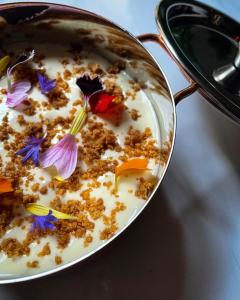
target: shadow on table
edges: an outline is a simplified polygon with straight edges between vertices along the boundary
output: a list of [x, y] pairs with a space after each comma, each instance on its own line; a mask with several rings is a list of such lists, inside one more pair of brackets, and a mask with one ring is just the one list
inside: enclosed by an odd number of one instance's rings
[[[240, 206], [239, 196], [240, 192], [240, 141], [239, 137], [240, 128], [204, 102], [199, 97], [199, 103], [196, 102], [188, 105], [192, 108], [194, 119], [188, 124], [187, 137], [184, 129], [177, 137], [176, 149], [168, 175], [168, 186], [173, 187], [167, 191], [168, 200], [173, 201], [174, 195], [178, 195], [174, 205], [168, 204], [175, 210], [182, 225], [182, 230], [184, 237], [184, 252], [187, 259], [185, 263], [185, 281], [184, 300], [226, 300], [239, 299], [240, 291], [239, 285], [240, 271], [240, 244], [239, 240], [240, 230], [239, 216]], [[182, 114], [182, 117], [188, 118], [187, 114]]]
[[[171, 214], [167, 205], [167, 200], [163, 190], [158, 190], [157, 194], [152, 200], [150, 204], [134, 224], [125, 232], [125, 236], [120, 238], [108, 247], [106, 251], [93, 261], [75, 267], [71, 269], [52, 276], [29, 282], [12, 285], [2, 286], [0, 289], [4, 294], [11, 293], [11, 299], [37, 300], [50, 299], [112, 299], [116, 300], [133, 299], [148, 299], [183, 300], [183, 275], [184, 271], [183, 254], [183, 245], [181, 228], [177, 220]], [[9, 300], [1, 298], [1, 300]]]
[[239, 140], [240, 132], [240, 125], [232, 121], [214, 108], [210, 108], [209, 105], [202, 105], [201, 108], [202, 108], [204, 120], [206, 121], [214, 139], [218, 144], [225, 155], [231, 163], [236, 172], [240, 175], [240, 154], [239, 156], [240, 148], [240, 138]]

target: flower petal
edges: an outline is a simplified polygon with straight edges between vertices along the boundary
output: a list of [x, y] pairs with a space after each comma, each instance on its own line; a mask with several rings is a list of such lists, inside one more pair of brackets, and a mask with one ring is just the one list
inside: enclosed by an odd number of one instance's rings
[[75, 169], [76, 168], [78, 151], [77, 152], [77, 147], [74, 136], [70, 134], [67, 134], [66, 136], [55, 145], [53, 146], [44, 153], [41, 155], [40, 159], [42, 167], [45, 168], [49, 167], [53, 165], [54, 165], [62, 178], [65, 179], [71, 176]]
[[72, 216], [68, 214], [63, 213], [53, 209], [46, 206], [35, 203], [29, 203], [28, 205], [27, 203], [26, 210], [29, 212], [37, 216], [44, 216], [48, 215], [50, 210], [52, 211], [52, 216], [53, 216], [58, 219], [71, 219], [75, 220], [78, 218], [73, 216]]
[[37, 138], [30, 136], [32, 137], [28, 137], [25, 141], [26, 146], [18, 151], [17, 150], [16, 155], [21, 155], [26, 153], [25, 157], [22, 160], [23, 163], [27, 161], [31, 157], [34, 163], [36, 167], [37, 166], [39, 165], [39, 153], [42, 142], [46, 139], [44, 138]]
[[36, 167], [37, 166], [39, 165], [39, 156], [40, 146], [36, 146], [36, 148], [33, 153], [32, 155], [32, 159]]
[[11, 86], [11, 89], [12, 93], [20, 92], [24, 92], [27, 93], [31, 88], [31, 83], [28, 81], [16, 81], [18, 82], [14, 82]]
[[10, 180], [4, 178], [0, 178], [0, 194], [3, 193], [5, 193], [13, 191], [12, 184]]
[[72, 126], [70, 130], [70, 134], [75, 135], [81, 130], [86, 120], [87, 116], [87, 111], [85, 107], [83, 108], [81, 108], [77, 114], [73, 122]]
[[28, 97], [27, 93], [31, 88], [31, 83], [28, 81], [19, 81], [12, 84], [10, 89], [7, 94], [7, 105], [10, 107], [14, 107], [18, 105], [22, 102]]
[[33, 220], [34, 218], [34, 221], [32, 225], [31, 231], [35, 230], [35, 229], [44, 231], [45, 230], [49, 229], [50, 230], [55, 230], [55, 227], [53, 223], [58, 221], [58, 219], [52, 215], [52, 210], [49, 210], [48, 214], [41, 216], [34, 215]]
[[49, 80], [45, 85], [45, 91], [48, 92], [49, 92], [56, 87], [56, 80], [52, 79], [54, 80]]
[[116, 97], [116, 96], [111, 95], [104, 92], [97, 92], [99, 93], [95, 93], [90, 97], [89, 102], [91, 109], [92, 112], [95, 113], [102, 113], [107, 112], [107, 111], [111, 106], [115, 104], [113, 101]]
[[74, 144], [66, 150], [61, 159], [57, 160], [55, 164], [56, 170], [57, 168], [58, 174], [62, 177], [60, 178], [66, 179], [70, 177], [75, 170], [77, 165], [77, 161], [78, 153], [77, 145], [74, 141]]
[[40, 159], [41, 165], [43, 168], [47, 168], [51, 166], [60, 158], [62, 154], [60, 150], [62, 149], [58, 147], [58, 143], [47, 150], [42, 154], [40, 155]]
[[32, 147], [31, 145], [28, 145], [26, 146], [18, 151], [17, 150], [16, 155], [21, 155], [29, 151]]
[[89, 102], [92, 113], [100, 115], [106, 118], [110, 118], [115, 116], [119, 116], [124, 110], [124, 106], [122, 102], [119, 103], [115, 102], [116, 97], [115, 95], [111, 95], [107, 93], [104, 91], [94, 93], [89, 99]]
[[129, 160], [125, 162], [124, 162], [120, 165], [115, 168], [115, 172], [116, 176], [124, 175], [125, 174], [129, 172], [133, 172], [138, 171], [147, 170], [148, 160], [144, 158], [137, 158]]
[[21, 92], [17, 93], [12, 93], [14, 94], [8, 93], [7, 95], [7, 99], [6, 103], [8, 107], [12, 108], [15, 107], [20, 104], [25, 100], [26, 100], [28, 96], [29, 95], [24, 92]]
[[33, 136], [30, 136], [26, 139], [25, 144], [30, 145], [39, 145], [45, 140], [44, 136], [43, 138], [37, 138]]
[[44, 84], [45, 82], [45, 76], [43, 75], [39, 72], [37, 72], [37, 76], [39, 81], [40, 86]]
[[41, 92], [45, 94], [50, 92], [50, 91], [56, 87], [56, 80], [54, 79], [52, 80], [48, 80], [46, 76], [43, 75], [39, 72], [37, 72], [37, 74], [39, 82]]
[[34, 155], [35, 149], [34, 147], [30, 147], [32, 148], [30, 149], [22, 160], [23, 163], [25, 163], [28, 159]]
[[118, 191], [118, 178], [123, 175], [135, 172], [140, 172], [148, 170], [147, 166], [148, 164], [148, 160], [144, 158], [137, 158], [129, 160], [125, 162], [115, 168], [115, 191]]
[[10, 56], [7, 55], [7, 56], [2, 57], [0, 60], [0, 75], [2, 75], [2, 74], [5, 70], [10, 61]]
[[96, 92], [97, 91], [103, 90], [103, 85], [99, 77], [100, 76], [96, 76], [96, 77], [92, 79], [89, 75], [83, 75], [83, 76], [77, 79], [76, 83], [81, 90], [82, 92], [85, 96], [90, 95]]
[[46, 228], [52, 231], [54, 231], [56, 228], [51, 222], [47, 222], [47, 225], [45, 222], [45, 228], [48, 227]]

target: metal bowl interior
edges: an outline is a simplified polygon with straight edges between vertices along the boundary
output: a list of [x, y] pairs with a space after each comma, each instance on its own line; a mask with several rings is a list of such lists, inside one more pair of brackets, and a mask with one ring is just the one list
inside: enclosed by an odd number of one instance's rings
[[111, 22], [101, 17], [86, 11], [66, 6], [44, 3], [28, 3], [3, 4], [0, 8], [0, 16], [1, 36], [0, 34], [1, 47], [10, 48], [12, 43], [20, 42], [26, 39], [32, 46], [36, 42], [45, 42], [65, 44], [73, 44], [80, 49], [83, 47], [91, 51], [95, 52], [111, 61], [118, 59], [122, 59], [127, 63], [126, 72], [137, 82], [141, 82], [146, 83], [143, 89], [153, 107], [160, 130], [161, 145], [164, 155], [163, 163], [159, 165], [158, 178], [158, 182], [154, 190], [142, 207], [129, 219], [125, 226], [118, 231], [116, 235], [102, 244], [102, 245], [80, 257], [76, 255], [75, 259], [67, 262], [61, 266], [39, 273], [31, 274], [23, 274], [20, 276], [13, 276], [10, 274], [0, 274], [0, 283], [9, 283], [23, 281], [40, 277], [59, 271], [79, 262], [94, 254], [108, 244], [126, 229], [141, 212], [149, 202], [159, 185], [167, 169], [173, 148], [176, 124], [175, 105], [169, 85], [164, 74], [159, 66], [151, 55], [135, 37], [125, 30]]

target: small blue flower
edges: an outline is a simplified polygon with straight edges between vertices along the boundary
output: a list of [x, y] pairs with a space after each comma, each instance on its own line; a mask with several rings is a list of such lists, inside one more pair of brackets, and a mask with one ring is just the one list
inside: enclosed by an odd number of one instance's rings
[[47, 77], [38, 72], [37, 73], [37, 74], [40, 86], [41, 91], [43, 94], [47, 94], [48, 93], [56, 87], [56, 81], [55, 79], [51, 80], [48, 80]]
[[31, 231], [37, 230], [41, 230], [43, 231], [48, 229], [51, 230], [55, 230], [56, 228], [53, 223], [58, 221], [58, 219], [52, 215], [52, 211], [50, 209], [48, 215], [42, 216], [33, 216], [34, 220], [31, 229]]
[[27, 161], [31, 157], [34, 163], [36, 167], [37, 166], [39, 165], [39, 153], [42, 142], [46, 139], [44, 138], [39, 139], [34, 137], [29, 137], [25, 142], [26, 146], [20, 150], [15, 154], [19, 155], [26, 154], [22, 160], [23, 163]]

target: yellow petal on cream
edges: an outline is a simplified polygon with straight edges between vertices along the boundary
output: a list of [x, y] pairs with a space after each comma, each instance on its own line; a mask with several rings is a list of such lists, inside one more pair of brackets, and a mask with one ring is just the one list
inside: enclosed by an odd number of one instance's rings
[[59, 181], [62, 182], [64, 182], [66, 180], [64, 179], [60, 176], [55, 176], [54, 178]]
[[0, 59], [0, 75], [2, 75], [8, 65], [10, 61], [10, 56], [7, 55]]
[[66, 219], [77, 220], [78, 218], [74, 216], [72, 216], [68, 214], [63, 213], [46, 206], [34, 203], [29, 203], [31, 204], [27, 204], [26, 209], [26, 210], [34, 215], [39, 216], [44, 216], [48, 215], [48, 214], [50, 210], [52, 211], [52, 215], [58, 219]]

